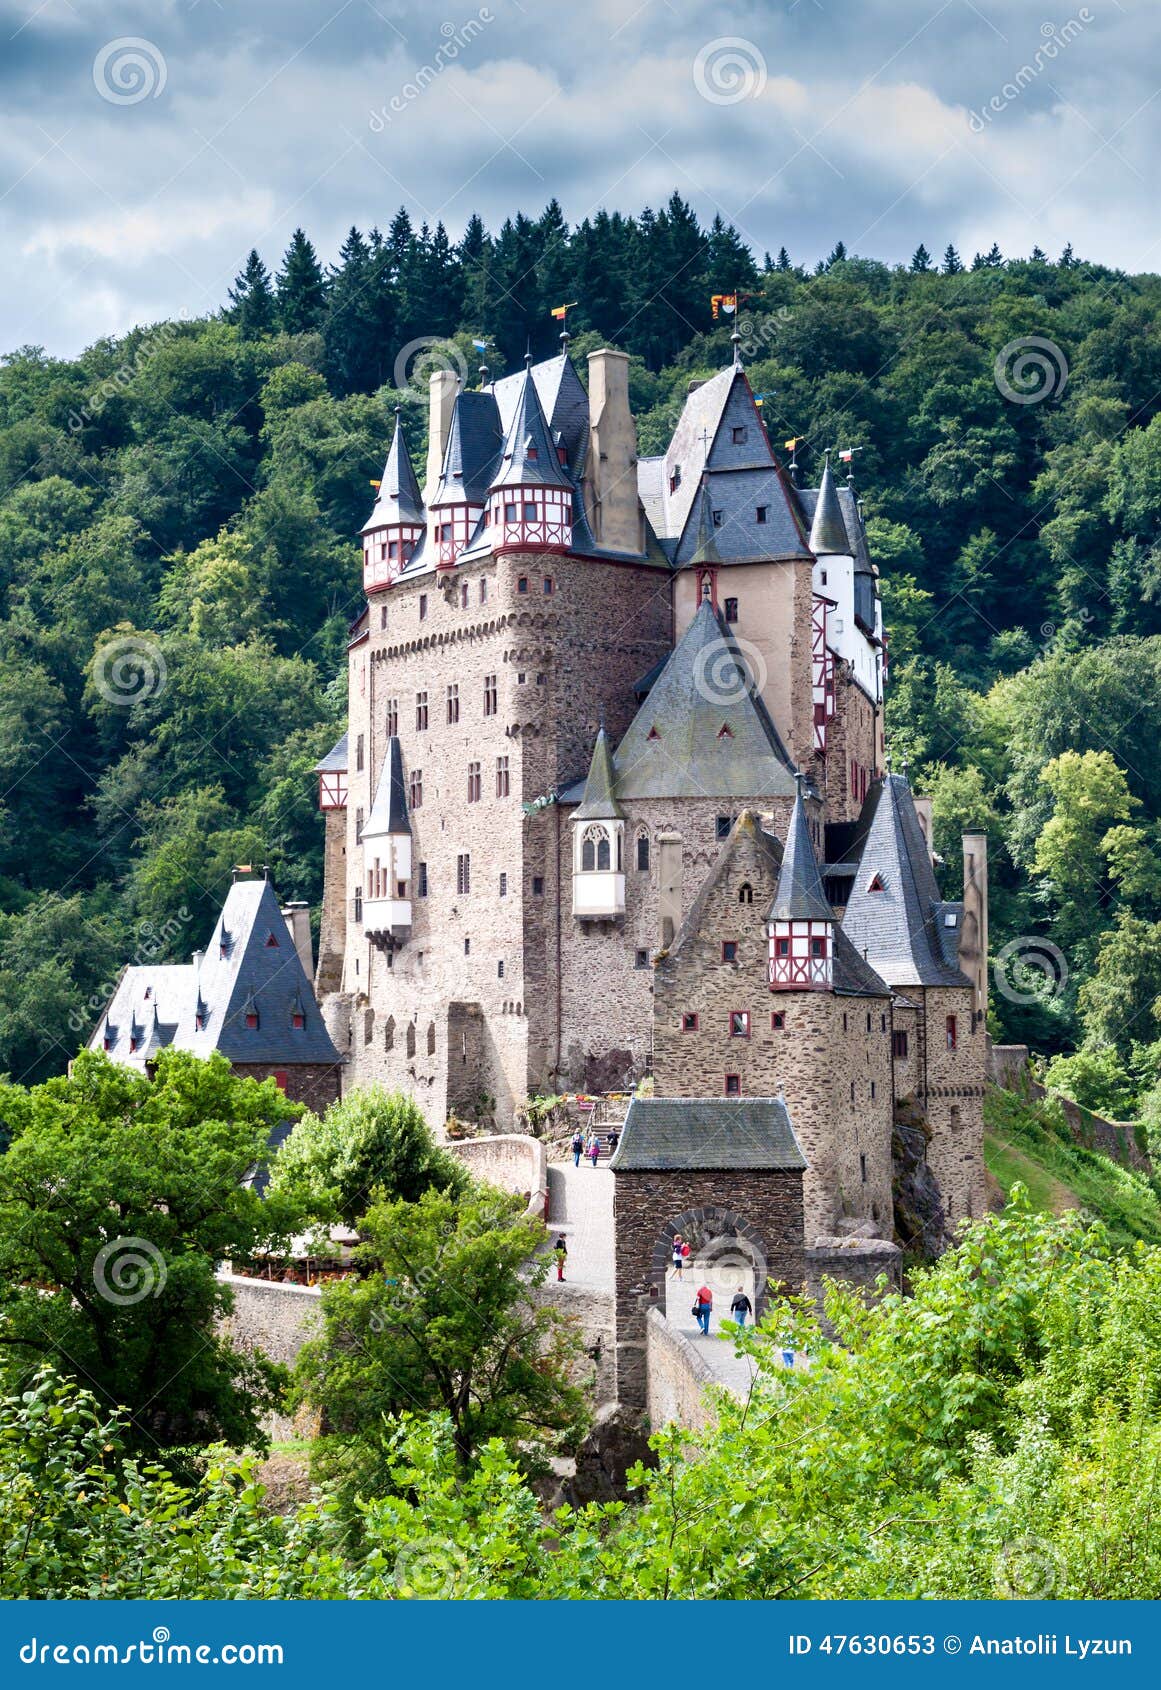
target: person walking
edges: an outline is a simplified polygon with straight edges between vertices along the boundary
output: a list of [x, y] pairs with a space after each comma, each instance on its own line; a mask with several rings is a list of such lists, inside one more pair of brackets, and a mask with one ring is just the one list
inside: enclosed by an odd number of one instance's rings
[[620, 1132], [615, 1126], [609, 1132], [607, 1136], [607, 1140], [609, 1148], [610, 1158], [615, 1154], [619, 1141]]
[[703, 1335], [708, 1336], [713, 1302], [712, 1292], [705, 1284], [697, 1290], [693, 1308], [693, 1312]]
[[684, 1262], [682, 1235], [679, 1233], [674, 1236], [672, 1248], [672, 1263], [674, 1272], [678, 1280], [682, 1281]]
[[600, 1151], [600, 1141], [595, 1131], [590, 1138], [588, 1146], [588, 1153], [593, 1168], [597, 1168]]
[[557, 1281], [564, 1282], [564, 1269], [567, 1256], [567, 1247], [563, 1234], [558, 1234], [553, 1249], [557, 1267]]
[[753, 1315], [753, 1308], [750, 1300], [740, 1284], [731, 1301], [731, 1316], [739, 1327], [744, 1327], [748, 1317]]
[[574, 1167], [579, 1167], [579, 1162], [584, 1151], [585, 1147], [585, 1140], [582, 1131], [578, 1128], [573, 1137], [571, 1144], [571, 1148], [574, 1155]]

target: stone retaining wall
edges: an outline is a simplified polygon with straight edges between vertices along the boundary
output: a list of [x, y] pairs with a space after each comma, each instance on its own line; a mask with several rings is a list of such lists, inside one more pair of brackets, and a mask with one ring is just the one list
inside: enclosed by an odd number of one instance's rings
[[252, 1278], [224, 1272], [218, 1276], [234, 1293], [234, 1308], [222, 1323], [222, 1331], [238, 1348], [248, 1353], [259, 1350], [276, 1362], [292, 1366], [304, 1342], [314, 1334], [320, 1307], [320, 1288]]
[[656, 1309], [650, 1309], [646, 1316], [646, 1409], [652, 1428], [657, 1429], [668, 1423], [675, 1423], [689, 1430], [698, 1431], [714, 1423], [714, 1415], [706, 1397], [706, 1387], [716, 1382], [712, 1370], [693, 1345]]
[[527, 1196], [529, 1213], [547, 1220], [547, 1157], [545, 1143], [528, 1135], [504, 1134], [449, 1143], [448, 1148], [466, 1163], [475, 1177], [504, 1191]]

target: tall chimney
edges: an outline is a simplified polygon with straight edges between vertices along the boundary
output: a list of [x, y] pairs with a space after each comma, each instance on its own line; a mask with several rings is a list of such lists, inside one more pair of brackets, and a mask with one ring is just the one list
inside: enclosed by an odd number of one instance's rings
[[458, 380], [454, 371], [439, 369], [431, 374], [429, 382], [429, 434], [426, 479], [423, 495], [425, 505], [429, 504], [438, 484], [451, 425], [452, 414], [458, 388]]
[[963, 901], [964, 909], [959, 952], [960, 967], [973, 983], [974, 1024], [978, 1027], [986, 1026], [988, 999], [988, 876], [987, 835], [981, 830], [964, 830], [962, 838], [964, 881]]
[[309, 910], [309, 905], [305, 902], [292, 902], [283, 907], [281, 912], [286, 923], [308, 981], [313, 982], [314, 969]]
[[628, 395], [629, 355], [609, 349], [601, 349], [588, 354], [590, 431], [587, 473], [589, 518], [598, 544], [608, 549], [637, 553], [643, 549], [637, 485], [637, 435]]

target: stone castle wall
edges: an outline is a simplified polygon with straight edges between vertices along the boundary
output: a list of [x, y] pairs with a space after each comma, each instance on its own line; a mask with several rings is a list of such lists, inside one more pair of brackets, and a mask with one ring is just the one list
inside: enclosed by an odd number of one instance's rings
[[340, 1096], [343, 1069], [341, 1064], [248, 1064], [235, 1062], [230, 1065], [235, 1075], [260, 1081], [280, 1075], [285, 1076], [284, 1093], [291, 1101], [304, 1103], [314, 1114], [323, 1114]]
[[[947, 1219], [952, 1226], [965, 1218], [980, 1218], [987, 1212], [986, 1171], [984, 1163], [982, 1108], [987, 1056], [987, 1036], [982, 1026], [973, 1030], [973, 990], [966, 987], [907, 988], [907, 996], [923, 998], [917, 1098], [932, 1131], [927, 1160], [942, 1192]], [[948, 1015], [956, 1018], [956, 1049], [949, 1050], [946, 1025]]]
[[858, 818], [864, 799], [853, 788], [852, 761], [866, 771], [868, 787], [882, 761], [882, 730], [880, 716], [869, 697], [852, 677], [846, 664], [836, 663], [835, 688], [835, 714], [827, 724], [827, 752], [824, 777], [828, 821], [833, 822], [852, 822]]

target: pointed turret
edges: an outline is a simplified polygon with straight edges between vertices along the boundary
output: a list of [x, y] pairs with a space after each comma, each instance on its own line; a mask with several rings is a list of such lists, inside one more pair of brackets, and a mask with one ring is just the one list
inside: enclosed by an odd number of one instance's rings
[[836, 918], [824, 892], [803, 798], [804, 777], [800, 772], [783, 854], [777, 891], [766, 918], [769, 943], [769, 982], [771, 991], [812, 990], [833, 990]]
[[439, 570], [449, 571], [471, 539], [482, 517], [502, 443], [499, 413], [493, 392], [468, 391], [457, 394], [452, 411], [446, 447], [437, 483], [429, 501], [429, 544]]
[[715, 599], [714, 584], [716, 570], [721, 567], [723, 561], [718, 548], [713, 517], [713, 508], [708, 475], [703, 472], [700, 490], [696, 549], [689, 563], [689, 568], [699, 570], [699, 600], [706, 597]]
[[615, 774], [609, 741], [602, 725], [597, 737], [583, 799], [573, 816], [573, 914], [580, 919], [612, 919], [625, 913], [625, 882], [623, 868], [624, 836], [624, 813], [615, 795]]
[[844, 521], [836, 483], [831, 469], [829, 452], [827, 452], [809, 537], [809, 546], [816, 556], [829, 555], [849, 555], [851, 548]]
[[423, 534], [425, 516], [422, 500], [404, 435], [401, 408], [397, 407], [395, 429], [374, 508], [362, 531], [364, 547], [364, 589], [369, 592], [390, 586], [410, 559]]
[[539, 550], [568, 548], [572, 539], [573, 485], [561, 461], [543, 413], [533, 378], [529, 354], [519, 398], [508, 429], [497, 471], [491, 484], [487, 518], [494, 551], [511, 546], [531, 547]]
[[371, 809], [361, 836], [364, 870], [363, 928], [371, 940], [399, 944], [410, 934], [412, 919], [410, 885], [412, 869], [412, 837], [400, 741], [396, 736], [389, 738]]

